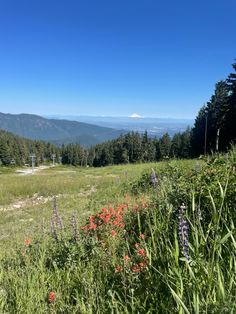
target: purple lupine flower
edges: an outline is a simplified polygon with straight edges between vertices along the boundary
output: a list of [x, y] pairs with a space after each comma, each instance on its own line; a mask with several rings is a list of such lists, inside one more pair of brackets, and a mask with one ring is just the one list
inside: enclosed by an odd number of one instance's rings
[[52, 217], [50, 226], [51, 228], [51, 233], [54, 239], [57, 240], [58, 240], [58, 238], [57, 231], [55, 226], [54, 217]]
[[57, 204], [57, 200], [56, 196], [54, 196], [53, 201], [53, 213], [54, 223], [56, 224], [57, 228], [59, 228], [61, 230], [63, 229], [63, 225], [61, 217], [60, 217]]
[[153, 186], [156, 187], [156, 186], [158, 182], [158, 180], [154, 169], [152, 167], [151, 171], [152, 170], [150, 177], [150, 181]]
[[51, 219], [51, 233], [55, 240], [58, 240], [58, 230], [62, 231], [63, 227], [63, 225], [61, 217], [60, 217], [57, 205], [57, 201], [56, 196], [54, 196], [53, 201], [53, 215]]
[[79, 239], [79, 234], [77, 224], [76, 216], [74, 215], [72, 215], [71, 222], [72, 229], [73, 231], [74, 238], [77, 242]]
[[178, 219], [179, 219], [178, 224], [178, 234], [179, 246], [182, 254], [188, 261], [190, 258], [189, 254], [188, 235], [188, 225], [187, 221], [184, 217], [184, 215], [186, 207], [184, 203], [180, 206], [179, 210], [179, 214]]

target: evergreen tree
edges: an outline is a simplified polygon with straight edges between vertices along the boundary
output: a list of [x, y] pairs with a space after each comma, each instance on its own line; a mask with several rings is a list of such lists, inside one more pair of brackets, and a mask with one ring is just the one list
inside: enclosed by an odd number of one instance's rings
[[0, 140], [0, 163], [5, 166], [7, 166], [11, 164], [12, 157], [10, 153], [10, 150], [7, 144], [2, 140]]
[[196, 156], [198, 156], [205, 153], [205, 147], [207, 147], [207, 141], [205, 142], [207, 132], [208, 116], [207, 118], [208, 111], [205, 105], [200, 109], [200, 110], [195, 120], [194, 126], [192, 130], [191, 141], [191, 155], [195, 157]]
[[182, 142], [181, 135], [180, 133], [176, 133], [173, 137], [172, 141], [171, 150], [171, 157], [177, 158], [181, 157]]
[[208, 102], [208, 128], [207, 132], [208, 146], [208, 151], [219, 151], [219, 145], [220, 143], [221, 150], [225, 148], [225, 144], [227, 140], [222, 137], [220, 133], [221, 129], [224, 127], [227, 122], [226, 120], [226, 116], [228, 109], [228, 87], [225, 81], [221, 81], [216, 84], [214, 93], [211, 98], [210, 102]]
[[171, 139], [168, 133], [165, 133], [160, 139], [159, 143], [160, 147], [160, 152], [162, 160], [164, 158], [169, 158], [170, 156], [171, 149], [172, 143]]
[[225, 115], [225, 119], [226, 123], [224, 123], [224, 125], [222, 129], [222, 135], [224, 138], [225, 143], [225, 147], [229, 147], [230, 143], [235, 143], [236, 141], [236, 90], [236, 63], [232, 65], [235, 72], [230, 74], [228, 77], [227, 82], [228, 87], [229, 91], [229, 97], [228, 101], [229, 101], [227, 110]]

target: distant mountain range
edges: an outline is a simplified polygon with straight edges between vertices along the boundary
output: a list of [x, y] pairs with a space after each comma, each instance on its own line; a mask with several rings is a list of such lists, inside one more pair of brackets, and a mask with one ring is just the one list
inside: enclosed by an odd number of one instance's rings
[[194, 120], [188, 119], [159, 118], [141, 117], [135, 114], [131, 115], [133, 116], [127, 117], [120, 117], [98, 116], [58, 116], [50, 116], [51, 118], [71, 120], [94, 124], [99, 126], [108, 127], [119, 130], [132, 131], [142, 133], [147, 131], [150, 136], [155, 137], [160, 137], [164, 134], [168, 132], [171, 137], [176, 133], [185, 131], [188, 126], [193, 126]]
[[81, 116], [57, 116], [43, 117], [31, 114], [10, 114], [0, 113], [0, 129], [8, 131], [23, 137], [35, 140], [41, 140], [48, 141], [57, 145], [73, 143], [79, 143], [84, 146], [88, 147], [102, 142], [116, 138], [121, 134], [131, 131], [142, 133], [146, 130], [151, 137], [161, 137], [164, 133], [168, 132], [171, 136], [178, 132], [183, 132], [187, 127], [193, 125], [193, 120], [175, 119], [148, 118], [130, 117], [115, 117]]
[[27, 114], [19, 114], [15, 115], [11, 114], [0, 113], [0, 129], [8, 131], [23, 137], [31, 139], [48, 141], [57, 145], [73, 143], [79, 143], [84, 146], [91, 146], [118, 137], [122, 132], [121, 130], [117, 130], [112, 128], [99, 126], [82, 122], [65, 120], [63, 119], [48, 119], [37, 115]]

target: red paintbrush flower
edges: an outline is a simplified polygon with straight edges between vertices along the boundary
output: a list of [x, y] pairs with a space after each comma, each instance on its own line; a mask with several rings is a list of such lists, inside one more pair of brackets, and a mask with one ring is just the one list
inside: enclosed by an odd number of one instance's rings
[[127, 255], [125, 255], [124, 258], [125, 263], [128, 263], [130, 259], [131, 258]]
[[146, 256], [146, 253], [145, 249], [139, 249], [137, 252], [138, 255], [142, 256]]
[[137, 264], [136, 264], [132, 266], [131, 270], [136, 273], [140, 272], [140, 270], [141, 270], [139, 265]]
[[139, 267], [142, 269], [147, 267], [147, 263], [144, 261], [139, 263]]
[[115, 272], [122, 272], [123, 268], [123, 267], [119, 265], [115, 267]]
[[114, 230], [112, 230], [111, 233], [112, 237], [115, 237], [117, 234], [118, 233]]
[[53, 303], [55, 301], [56, 297], [56, 295], [54, 291], [50, 291], [48, 295], [48, 301], [49, 303]]
[[144, 240], [145, 239], [145, 235], [144, 234], [140, 234], [139, 237], [140, 239]]
[[26, 239], [24, 242], [25, 246], [29, 246], [31, 244], [31, 240], [30, 239]]

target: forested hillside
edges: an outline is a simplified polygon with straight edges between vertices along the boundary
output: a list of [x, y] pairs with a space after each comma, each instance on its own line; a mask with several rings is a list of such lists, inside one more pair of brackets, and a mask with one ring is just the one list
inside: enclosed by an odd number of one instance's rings
[[49, 143], [41, 141], [33, 141], [28, 139], [22, 138], [4, 130], [0, 130], [0, 165], [23, 165], [30, 162], [30, 154], [34, 153], [36, 156], [36, 163], [41, 163], [51, 159], [52, 154], [56, 154], [59, 158], [59, 148]]
[[109, 142], [97, 145], [89, 150], [89, 161], [91, 162], [92, 157], [92, 166], [105, 166], [111, 164], [118, 164], [142, 162], [151, 162], [174, 157], [177, 158], [186, 158], [190, 157], [190, 138], [191, 132], [189, 128], [184, 132], [175, 134], [172, 139], [166, 132], [160, 139], [153, 139], [149, 137], [147, 133], [141, 134], [132, 132], [121, 136], [117, 139]]
[[58, 145], [73, 143], [79, 143], [86, 147], [116, 138], [121, 134], [121, 131], [110, 128], [74, 121], [51, 119], [47, 119], [40, 116], [29, 114], [21, 114], [17, 115], [0, 113], [0, 128], [18, 135], [35, 140], [43, 140]]

